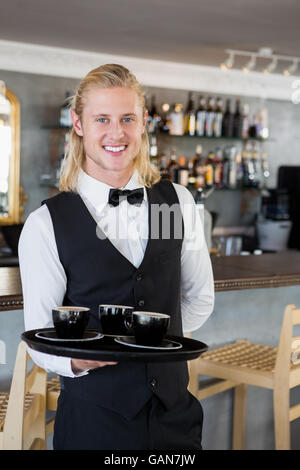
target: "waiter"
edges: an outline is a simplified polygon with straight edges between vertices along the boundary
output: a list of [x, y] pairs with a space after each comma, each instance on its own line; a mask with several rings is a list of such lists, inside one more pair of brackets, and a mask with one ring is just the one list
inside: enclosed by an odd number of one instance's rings
[[[64, 305], [86, 306], [91, 309], [90, 328], [98, 328], [98, 304], [131, 305], [137, 310], [167, 313], [171, 316], [169, 334], [182, 336], [184, 332], [196, 330], [206, 321], [213, 309], [214, 297], [212, 270], [200, 220], [192, 196], [185, 187], [160, 179], [159, 173], [150, 165], [148, 137], [145, 129], [147, 114], [142, 91], [134, 75], [121, 65], [108, 64], [91, 71], [80, 83], [72, 102], [71, 111], [73, 126], [60, 180], [59, 194], [47, 200], [27, 218], [19, 243], [19, 257], [24, 299], [25, 330], [53, 327], [51, 311], [53, 307]], [[200, 450], [203, 414], [200, 402], [187, 391], [188, 375], [186, 362], [158, 363], [137, 363], [88, 361], [48, 355], [29, 350], [33, 360], [40, 366], [61, 376], [61, 392], [58, 402], [54, 433], [54, 449], [139, 450]], [[162, 219], [155, 216], [157, 207], [167, 207]]]

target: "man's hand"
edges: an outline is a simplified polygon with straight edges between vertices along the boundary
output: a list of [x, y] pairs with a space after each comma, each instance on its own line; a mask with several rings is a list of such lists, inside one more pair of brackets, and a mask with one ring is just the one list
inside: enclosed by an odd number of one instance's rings
[[74, 374], [80, 373], [82, 371], [86, 369], [93, 369], [101, 367], [104, 367], [108, 365], [115, 365], [118, 363], [116, 362], [111, 362], [105, 361], [107, 362], [101, 361], [85, 360], [75, 359], [71, 359], [71, 367]]

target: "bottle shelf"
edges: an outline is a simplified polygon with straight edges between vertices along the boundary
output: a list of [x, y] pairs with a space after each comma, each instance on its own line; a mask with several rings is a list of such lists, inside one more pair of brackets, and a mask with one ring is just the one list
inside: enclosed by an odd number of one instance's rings
[[258, 142], [274, 141], [274, 139], [257, 137], [249, 137], [245, 138], [231, 137], [219, 137], [211, 136], [213, 137], [205, 136], [200, 136], [196, 135], [192, 136], [187, 134], [181, 135], [174, 135], [166, 133], [148, 133], [149, 136], [158, 137], [156, 138], [167, 137], [181, 139], [186, 138], [191, 139], [210, 140], [214, 140], [218, 141], [222, 140], [231, 141], [260, 141]]

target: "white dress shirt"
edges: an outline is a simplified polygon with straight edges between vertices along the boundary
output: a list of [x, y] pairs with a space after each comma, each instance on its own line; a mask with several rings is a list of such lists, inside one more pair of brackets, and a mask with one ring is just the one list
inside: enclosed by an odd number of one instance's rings
[[[24, 225], [19, 242], [19, 260], [24, 302], [25, 330], [53, 327], [52, 308], [62, 306], [67, 284], [66, 274], [59, 258], [52, 221], [47, 205], [44, 204], [28, 216]], [[214, 287], [211, 263], [204, 237], [202, 224], [191, 193], [183, 186], [174, 183], [184, 221], [184, 237], [181, 258], [181, 307], [184, 332], [190, 332], [199, 328], [207, 319], [213, 310], [214, 300]], [[125, 199], [116, 207], [108, 205], [108, 195], [111, 187], [91, 177], [81, 170], [79, 174], [77, 190], [97, 224], [118, 250], [137, 268], [142, 262], [148, 238], [148, 202], [147, 193], [144, 187], [144, 198], [141, 206], [131, 205]], [[71, 368], [71, 359], [28, 350], [35, 363], [46, 370], [63, 376], [76, 377], [88, 373], [88, 371], [75, 375]], [[128, 183], [123, 189], [131, 189], [143, 187], [138, 181], [138, 175], [135, 171]]]

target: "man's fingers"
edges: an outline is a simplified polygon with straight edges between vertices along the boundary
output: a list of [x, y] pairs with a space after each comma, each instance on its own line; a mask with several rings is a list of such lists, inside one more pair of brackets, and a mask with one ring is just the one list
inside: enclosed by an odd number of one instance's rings
[[117, 362], [109, 361], [99, 361], [87, 360], [85, 361], [84, 361], [87, 366], [95, 367], [102, 367], [108, 365], [113, 365], [117, 364]]

